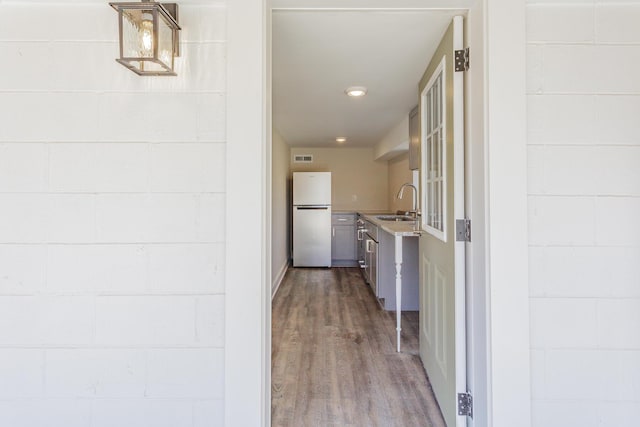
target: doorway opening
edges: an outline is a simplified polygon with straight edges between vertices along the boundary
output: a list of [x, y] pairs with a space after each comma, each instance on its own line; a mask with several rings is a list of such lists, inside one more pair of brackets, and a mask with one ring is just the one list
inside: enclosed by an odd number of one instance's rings
[[[468, 10], [388, 9], [364, 10], [324, 10], [275, 8], [271, 10], [273, 73], [272, 196], [272, 295], [276, 292], [286, 273], [291, 251], [291, 216], [290, 211], [291, 193], [274, 185], [295, 170], [313, 170], [339, 167], [329, 160], [322, 162], [323, 155], [330, 160], [334, 155], [343, 161], [355, 152], [359, 154], [370, 151], [370, 163], [385, 163], [405, 148], [383, 143], [387, 133], [373, 133], [371, 124], [380, 125], [389, 133], [394, 129], [393, 121], [402, 126], [400, 115], [407, 116], [418, 101], [417, 82], [452, 17]], [[418, 49], [421, 54], [414, 54], [422, 63], [421, 72], [413, 79], [412, 100], [398, 108], [402, 115], [382, 114], [374, 108], [349, 121], [342, 105], [346, 98], [332, 103], [329, 93], [332, 89], [331, 83], [340, 88], [359, 82], [339, 79], [340, 73], [355, 62], [356, 69], [378, 72], [380, 80], [389, 80], [382, 66], [366, 66], [359, 59], [364, 57], [363, 51], [355, 50], [351, 56], [340, 54], [338, 47], [347, 43], [349, 32], [357, 38], [386, 31], [388, 39], [397, 32], [391, 31], [389, 25], [377, 25], [378, 31], [356, 31], [358, 18], [374, 16], [378, 20], [386, 14], [413, 18], [422, 15], [444, 23], [441, 27], [423, 24], [437, 34], [436, 42], [430, 42], [431, 54], [427, 48]], [[337, 209], [342, 210], [375, 210], [383, 205], [366, 206], [363, 202], [374, 203], [368, 195], [363, 198], [362, 191], [344, 191], [340, 186]], [[395, 193], [396, 188], [389, 188], [389, 167], [387, 163], [384, 202], [386, 206], [378, 210], [388, 211], [390, 195]], [[323, 22], [324, 18], [350, 22], [347, 33], [341, 33], [339, 24]], [[348, 140], [349, 146], [335, 140], [338, 135], [344, 135], [350, 132], [359, 136]], [[380, 91], [381, 109], [391, 110], [394, 104], [382, 95], [386, 92]], [[296, 157], [317, 159], [315, 163], [300, 165], [293, 162]], [[346, 169], [356, 174], [361, 171], [354, 161], [346, 161]], [[366, 132], [358, 134], [356, 123], [370, 123]], [[300, 73], [300, 63], [307, 64], [310, 70], [319, 74]], [[328, 52], [336, 54], [339, 60], [327, 61], [322, 55]], [[377, 57], [378, 64], [399, 62], [387, 60], [380, 53]], [[368, 40], [374, 52], [383, 42]], [[344, 108], [348, 110], [362, 105], [344, 103]], [[411, 80], [406, 74], [400, 74], [396, 81]], [[282, 51], [290, 53], [291, 58], [279, 59]], [[312, 101], [312, 105], [304, 104], [304, 99]], [[328, 102], [330, 106], [322, 108], [322, 102]], [[334, 120], [340, 127], [329, 126]], [[397, 44], [391, 43], [391, 47], [398, 51]], [[283, 83], [276, 80], [283, 74]], [[293, 113], [303, 113], [303, 119]], [[364, 179], [370, 186], [372, 179]], [[281, 31], [287, 36], [281, 39]], [[371, 177], [381, 175], [372, 172]], [[376, 92], [369, 91], [367, 97]], [[352, 183], [357, 180], [346, 178]], [[316, 25], [322, 29], [315, 30]]]

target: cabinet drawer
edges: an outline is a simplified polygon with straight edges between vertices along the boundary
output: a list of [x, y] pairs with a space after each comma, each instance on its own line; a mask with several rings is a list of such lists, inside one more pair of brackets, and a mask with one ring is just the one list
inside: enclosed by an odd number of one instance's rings
[[335, 225], [351, 225], [355, 224], [355, 214], [349, 213], [344, 214], [340, 213], [336, 213], [332, 214], [332, 224]]

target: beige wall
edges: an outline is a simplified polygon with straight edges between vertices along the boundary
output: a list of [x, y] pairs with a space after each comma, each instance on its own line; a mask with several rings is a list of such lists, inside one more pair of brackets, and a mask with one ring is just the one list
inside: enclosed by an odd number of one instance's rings
[[289, 236], [290, 213], [289, 204], [289, 184], [288, 179], [289, 175], [290, 149], [278, 133], [274, 132], [272, 139], [272, 248], [271, 252], [272, 256], [272, 292], [279, 283], [285, 271], [288, 264], [290, 251]]
[[406, 189], [403, 195], [403, 199], [399, 200], [395, 197], [402, 184], [407, 183], [412, 183], [412, 172], [409, 168], [409, 160], [408, 153], [407, 153], [388, 161], [389, 173], [389, 191], [388, 195], [389, 199], [389, 209], [394, 212], [400, 210], [408, 211], [412, 209], [414, 193], [412, 189]]
[[[291, 148], [291, 171], [327, 171], [332, 172], [332, 210], [388, 210], [388, 163], [383, 161], [374, 161], [374, 152], [372, 148], [341, 148]], [[314, 156], [314, 162], [310, 164], [293, 163], [293, 157], [297, 154], [309, 154]]]

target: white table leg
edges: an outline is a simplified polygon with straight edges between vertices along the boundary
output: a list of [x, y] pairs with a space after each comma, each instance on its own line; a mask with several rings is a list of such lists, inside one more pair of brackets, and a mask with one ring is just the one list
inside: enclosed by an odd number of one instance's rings
[[403, 236], [395, 236], [395, 253], [396, 275], [396, 281], [395, 285], [396, 295], [396, 320], [397, 342], [397, 352], [401, 352], [401, 308], [402, 286], [401, 265], [402, 267], [402, 248]]

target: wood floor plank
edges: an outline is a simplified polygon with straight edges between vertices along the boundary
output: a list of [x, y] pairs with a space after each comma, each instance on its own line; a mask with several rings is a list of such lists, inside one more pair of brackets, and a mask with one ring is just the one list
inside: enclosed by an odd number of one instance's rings
[[358, 268], [315, 269], [311, 268], [291, 268], [287, 273], [273, 302], [272, 313], [272, 423], [273, 427], [300, 426], [400, 426], [446, 427], [419, 357], [418, 312], [407, 312], [402, 315], [403, 352], [399, 354], [395, 352], [395, 313], [382, 310], [371, 290], [363, 281]]

